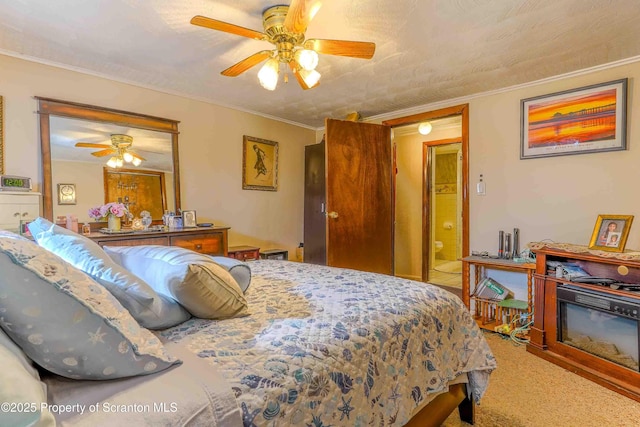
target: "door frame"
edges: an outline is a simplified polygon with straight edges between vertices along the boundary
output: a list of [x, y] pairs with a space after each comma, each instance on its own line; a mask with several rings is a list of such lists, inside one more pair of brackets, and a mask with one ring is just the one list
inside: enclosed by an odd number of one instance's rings
[[[455, 139], [460, 141], [462, 145], [462, 221], [463, 228], [462, 243], [462, 257], [469, 256], [469, 163], [468, 159], [469, 141], [469, 104], [459, 105], [412, 115], [384, 121], [381, 124], [392, 127], [391, 128], [415, 124], [425, 121], [443, 118], [457, 115], [461, 115], [462, 123], [461, 128], [461, 137]], [[429, 231], [430, 225], [429, 220], [430, 198], [425, 169], [423, 166], [422, 213], [422, 281], [427, 282], [429, 263]], [[395, 195], [395, 179], [393, 191]]]

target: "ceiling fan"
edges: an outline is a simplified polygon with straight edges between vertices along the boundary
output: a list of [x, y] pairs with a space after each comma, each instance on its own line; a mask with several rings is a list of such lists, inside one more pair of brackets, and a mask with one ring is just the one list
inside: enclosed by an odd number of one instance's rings
[[[263, 10], [263, 21], [264, 33], [210, 18], [198, 15], [190, 19], [192, 24], [245, 37], [272, 43], [276, 47], [271, 50], [262, 50], [244, 59], [221, 72], [223, 76], [235, 77], [267, 59], [267, 61], [257, 75], [262, 86], [269, 90], [275, 90], [278, 80], [280, 64], [284, 64], [289, 67], [303, 90], [311, 89], [319, 84], [320, 74], [315, 69], [318, 63], [318, 53], [366, 59], [373, 58], [376, 44], [369, 42], [319, 39], [305, 39], [305, 32], [309, 23], [318, 10], [321, 4], [319, 0], [292, 0], [291, 5], [276, 5]], [[285, 73], [285, 83], [287, 78]]]
[[101, 157], [113, 155], [107, 162], [107, 165], [113, 168], [123, 167], [124, 162], [131, 163], [135, 166], [139, 166], [146, 159], [131, 151], [130, 149], [133, 143], [133, 139], [131, 136], [122, 134], [112, 134], [110, 138], [112, 145], [81, 142], [76, 143], [74, 147], [89, 148], [97, 148], [101, 150], [90, 153], [94, 156]]

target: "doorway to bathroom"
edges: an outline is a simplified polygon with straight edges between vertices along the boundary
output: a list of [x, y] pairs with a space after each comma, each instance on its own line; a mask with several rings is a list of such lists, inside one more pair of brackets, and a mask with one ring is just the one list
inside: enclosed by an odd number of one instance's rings
[[423, 175], [426, 179], [424, 183], [425, 193], [423, 203], [423, 210], [426, 214], [426, 232], [423, 240], [428, 247], [426, 263], [427, 281], [435, 284], [453, 287], [461, 287], [462, 277], [462, 243], [464, 227], [462, 219], [463, 167], [462, 143], [460, 138], [452, 138], [423, 142]]
[[[469, 255], [468, 180], [468, 124], [469, 118], [468, 105], [464, 104], [391, 120], [382, 123], [392, 127], [392, 138], [394, 149], [395, 180], [394, 185], [394, 274], [400, 277], [447, 286], [461, 288], [462, 275], [457, 273], [456, 263], [447, 265], [439, 262], [442, 254], [435, 255], [436, 246], [441, 247], [441, 252], [448, 246], [442, 239], [442, 246], [436, 243], [434, 221], [430, 213], [432, 204], [437, 208], [438, 202], [436, 195], [432, 195], [432, 181], [426, 167], [435, 154], [430, 156], [425, 147], [453, 144], [459, 144], [461, 155], [460, 164], [456, 171], [459, 176], [456, 191], [459, 202], [456, 211], [460, 213], [452, 222], [452, 230], [460, 236], [456, 242], [449, 245], [450, 252], [455, 246], [455, 253], [463, 257]], [[437, 271], [433, 269], [436, 259], [440, 265], [438, 269], [446, 271], [442, 276], [436, 275]], [[439, 170], [436, 163], [435, 173]]]

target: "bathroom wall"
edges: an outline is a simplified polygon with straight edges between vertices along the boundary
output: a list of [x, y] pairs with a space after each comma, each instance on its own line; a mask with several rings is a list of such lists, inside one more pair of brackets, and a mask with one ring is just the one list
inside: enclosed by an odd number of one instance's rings
[[457, 153], [450, 153], [436, 154], [435, 187], [435, 209], [434, 228], [435, 240], [443, 242], [443, 249], [435, 254], [436, 259], [441, 260], [456, 260], [457, 221], [456, 223], [457, 213], [456, 205], [457, 193]]
[[[423, 166], [423, 142], [455, 138], [461, 136], [461, 129], [459, 125], [455, 128], [441, 127], [436, 123], [431, 134], [424, 136], [417, 132], [416, 125], [394, 128], [394, 142], [397, 148], [396, 202], [395, 211], [396, 216], [395, 235], [395, 275], [417, 280], [421, 280], [423, 259], [422, 248], [422, 216]], [[451, 240], [451, 244], [443, 243], [445, 247], [449, 247], [452, 255], [447, 259], [455, 259], [455, 240]], [[454, 213], [448, 217], [456, 228], [455, 212], [455, 191], [452, 196]], [[440, 200], [436, 199], [436, 204], [440, 205]], [[440, 231], [444, 231], [440, 223]], [[455, 237], [455, 231], [451, 235]]]

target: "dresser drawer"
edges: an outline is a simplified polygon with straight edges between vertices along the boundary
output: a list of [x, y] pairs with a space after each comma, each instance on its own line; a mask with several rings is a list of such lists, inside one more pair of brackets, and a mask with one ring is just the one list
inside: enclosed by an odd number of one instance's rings
[[177, 246], [188, 249], [205, 254], [214, 255], [224, 255], [223, 237], [222, 232], [218, 234], [193, 234], [186, 236], [172, 236], [170, 239], [170, 246]]
[[242, 261], [255, 260], [259, 259], [260, 250], [258, 247], [246, 246], [236, 246], [228, 248], [228, 257], [234, 258]]
[[168, 237], [152, 237], [150, 238], [130, 239], [124, 238], [121, 240], [113, 239], [102, 241], [98, 240], [98, 244], [101, 246], [131, 246], [150, 245], [154, 245], [169, 246]]

